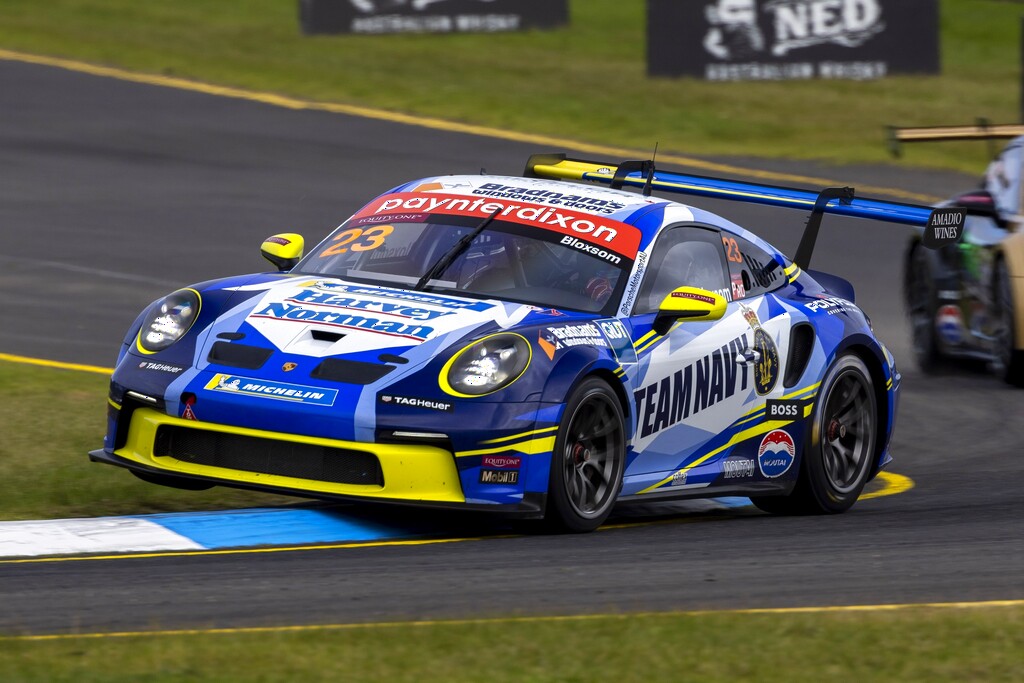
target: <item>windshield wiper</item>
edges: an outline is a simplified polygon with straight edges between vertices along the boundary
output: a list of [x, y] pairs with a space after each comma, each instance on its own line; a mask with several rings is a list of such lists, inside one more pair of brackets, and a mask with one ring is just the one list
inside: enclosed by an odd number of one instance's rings
[[413, 289], [421, 291], [429, 281], [438, 277], [448, 269], [457, 257], [461, 255], [470, 245], [475, 238], [491, 223], [502, 210], [502, 208], [498, 208], [471, 231], [458, 240], [449, 251], [444, 254], [417, 282]]

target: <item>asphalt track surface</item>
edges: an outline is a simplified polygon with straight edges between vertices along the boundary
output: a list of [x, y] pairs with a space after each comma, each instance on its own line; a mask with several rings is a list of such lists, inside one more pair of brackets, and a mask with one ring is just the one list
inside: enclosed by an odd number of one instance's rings
[[[622, 510], [611, 527], [583, 536], [550, 536], [487, 519], [438, 514], [435, 520], [445, 542], [256, 552], [0, 563], [0, 635], [323, 624], [532, 615], [1024, 599], [1024, 392], [1010, 390], [975, 367], [951, 367], [936, 378], [923, 376], [912, 365], [899, 287], [906, 228], [827, 218], [812, 265], [851, 279], [878, 332], [902, 362], [904, 388], [894, 444], [895, 471], [913, 478], [916, 486], [905, 493], [862, 501], [847, 514], [823, 518], [776, 518], [749, 511], [698, 513], [667, 505]], [[518, 174], [530, 152], [555, 151], [521, 143], [322, 112], [301, 111], [0, 60], [0, 312], [0, 353], [109, 367], [126, 326], [148, 302], [183, 284], [266, 268], [257, 252], [263, 238], [276, 232], [301, 231], [312, 243], [372, 196], [406, 179], [433, 174], [479, 172]], [[883, 186], [938, 197], [973, 184], [973, 178], [956, 174], [732, 159], [720, 162], [853, 184]], [[794, 253], [804, 215], [701, 201]], [[364, 514], [390, 517], [402, 511], [369, 509]]]

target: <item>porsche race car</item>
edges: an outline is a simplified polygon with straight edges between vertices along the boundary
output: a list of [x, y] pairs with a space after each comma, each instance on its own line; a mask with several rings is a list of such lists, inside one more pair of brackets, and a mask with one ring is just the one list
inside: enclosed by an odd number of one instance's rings
[[[918, 365], [925, 372], [932, 372], [947, 359], [972, 358], [985, 360], [996, 374], [1012, 385], [1024, 387], [1024, 237], [1021, 199], [1022, 195], [1021, 173], [1024, 162], [1024, 137], [1018, 137], [1009, 143], [988, 167], [979, 188], [961, 193], [939, 206], [961, 208], [967, 213], [961, 242], [935, 250], [925, 249], [921, 234], [911, 237], [906, 254], [904, 295], [911, 323], [913, 347]], [[949, 139], [949, 134], [920, 133], [916, 139]], [[972, 139], [985, 139], [992, 136], [977, 132]]]
[[[875, 336], [847, 281], [806, 269], [822, 215], [827, 212], [922, 226], [934, 217], [931, 209], [856, 198], [849, 188], [820, 193], [663, 172], [647, 161], [607, 164], [537, 154], [523, 176], [441, 176], [407, 182], [371, 200], [305, 256], [300, 235], [278, 234], [263, 242], [262, 252], [279, 270], [184, 287], [151, 304], [127, 331], [110, 384], [108, 426], [103, 448], [90, 453], [92, 460], [125, 467], [146, 481], [187, 489], [222, 485], [321, 498], [451, 507], [546, 519], [554, 528], [578, 533], [599, 527], [618, 501], [742, 495], [770, 513], [834, 513], [850, 508], [867, 482], [888, 462], [900, 380], [892, 355]], [[742, 227], [704, 210], [653, 196], [654, 189], [814, 210], [795, 262]]]

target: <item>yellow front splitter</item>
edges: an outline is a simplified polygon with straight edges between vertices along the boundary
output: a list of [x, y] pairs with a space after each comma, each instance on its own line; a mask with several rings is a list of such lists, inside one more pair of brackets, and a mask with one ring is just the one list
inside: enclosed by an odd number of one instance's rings
[[[238, 483], [242, 485], [365, 498], [450, 503], [466, 503], [453, 454], [443, 448], [414, 444], [371, 444], [289, 434], [176, 418], [148, 408], [139, 408], [133, 412], [126, 445], [114, 451], [117, 457], [172, 475], [192, 476]], [[360, 451], [371, 454], [378, 459], [383, 473], [384, 485], [346, 484], [306, 479], [212, 466], [183, 461], [171, 456], [158, 456], [153, 453], [158, 428], [166, 425], [174, 427], [325, 447]]]

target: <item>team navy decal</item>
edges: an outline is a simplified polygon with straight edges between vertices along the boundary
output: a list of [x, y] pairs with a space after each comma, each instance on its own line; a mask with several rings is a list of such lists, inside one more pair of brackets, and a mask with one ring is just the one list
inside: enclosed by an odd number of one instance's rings
[[779, 356], [776, 346], [768, 334], [761, 326], [756, 313], [751, 309], [741, 304], [741, 308], [745, 318], [754, 332], [753, 349], [759, 354], [754, 365], [754, 382], [757, 395], [765, 395], [771, 392], [777, 381], [779, 369]]
[[758, 450], [758, 462], [761, 473], [768, 478], [776, 478], [786, 473], [790, 468], [795, 458], [795, 445], [791, 436], [785, 430], [773, 430], [764, 437]]
[[747, 366], [735, 363], [735, 357], [747, 349], [746, 336], [740, 336], [703, 358], [677, 371], [671, 376], [650, 384], [636, 391], [634, 396], [639, 420], [638, 428], [642, 437], [648, 437], [735, 394], [738, 388], [744, 391], [749, 385]]
[[276, 399], [325, 406], [332, 406], [338, 394], [337, 390], [284, 383], [243, 377], [225, 374], [216, 374], [205, 388], [209, 390], [227, 392], [262, 398]]

